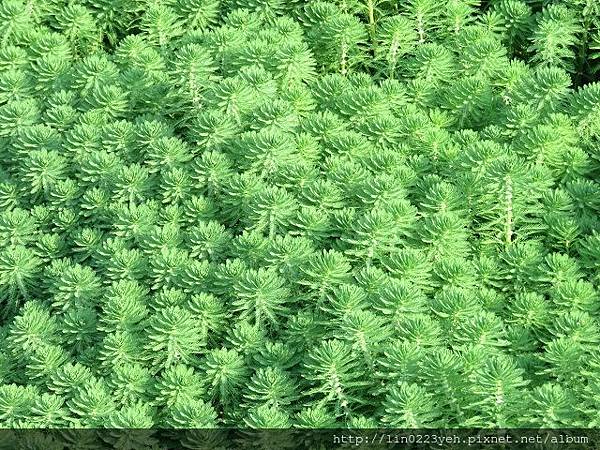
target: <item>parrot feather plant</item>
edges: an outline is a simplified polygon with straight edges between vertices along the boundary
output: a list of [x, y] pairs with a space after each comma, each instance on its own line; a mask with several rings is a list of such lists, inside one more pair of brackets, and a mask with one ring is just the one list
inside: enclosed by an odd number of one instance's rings
[[0, 428], [195, 428], [178, 436], [184, 448], [226, 448], [224, 442], [197, 429], [226, 427], [261, 428], [596, 427], [600, 422], [600, 86], [600, 8], [594, 0], [291, 0], [50, 0], [0, 0]]

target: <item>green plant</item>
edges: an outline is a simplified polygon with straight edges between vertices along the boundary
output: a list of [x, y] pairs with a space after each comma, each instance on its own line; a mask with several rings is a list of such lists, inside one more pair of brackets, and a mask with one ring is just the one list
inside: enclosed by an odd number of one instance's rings
[[[371, 0], [178, 0], [92, 1], [0, 0], [0, 428], [194, 428], [171, 436], [185, 448], [230, 448], [200, 428], [553, 427], [593, 427], [599, 425], [600, 363], [596, 348], [600, 339], [600, 83], [600, 8], [592, 0], [413, 0], [402, 2]], [[107, 431], [105, 440], [124, 449], [142, 444]], [[55, 448], [45, 437], [30, 448]], [[279, 449], [293, 444], [284, 441], [269, 444]], [[256, 443], [269, 445], [265, 434]]]

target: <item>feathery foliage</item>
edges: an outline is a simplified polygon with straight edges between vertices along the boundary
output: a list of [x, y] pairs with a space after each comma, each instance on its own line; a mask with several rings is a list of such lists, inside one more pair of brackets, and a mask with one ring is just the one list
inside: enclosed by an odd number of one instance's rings
[[[410, 0], [399, 2], [372, 0], [96, 0], [92, 1], [0, 0], [0, 428], [259, 428], [595, 427], [600, 423], [600, 87], [600, 8], [598, 2], [579, 0]], [[183, 448], [229, 448], [196, 430], [180, 436]], [[135, 442], [119, 442], [120, 448], [137, 448]]]

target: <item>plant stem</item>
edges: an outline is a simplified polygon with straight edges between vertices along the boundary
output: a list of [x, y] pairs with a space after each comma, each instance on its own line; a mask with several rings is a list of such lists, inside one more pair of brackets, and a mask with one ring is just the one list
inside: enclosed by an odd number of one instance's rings
[[506, 212], [505, 235], [505, 244], [508, 245], [512, 242], [513, 226], [513, 191], [512, 180], [507, 176], [505, 180], [506, 182], [505, 198], [506, 206]]
[[343, 42], [341, 52], [341, 59], [340, 63], [341, 69], [341, 74], [344, 76], [348, 75], [347, 74], [347, 44]]
[[375, 45], [375, 5], [374, 0], [367, 0], [368, 21], [370, 38], [373, 45]]

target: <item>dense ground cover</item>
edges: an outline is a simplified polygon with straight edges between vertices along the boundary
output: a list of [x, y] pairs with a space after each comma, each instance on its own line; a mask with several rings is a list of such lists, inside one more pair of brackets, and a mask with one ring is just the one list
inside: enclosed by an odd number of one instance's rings
[[600, 426], [600, 276], [600, 86], [596, 83], [600, 12], [596, 1], [455, 0], [361, 1], [203, 0], [119, 1], [2, 0], [0, 14], [0, 427], [329, 427]]

